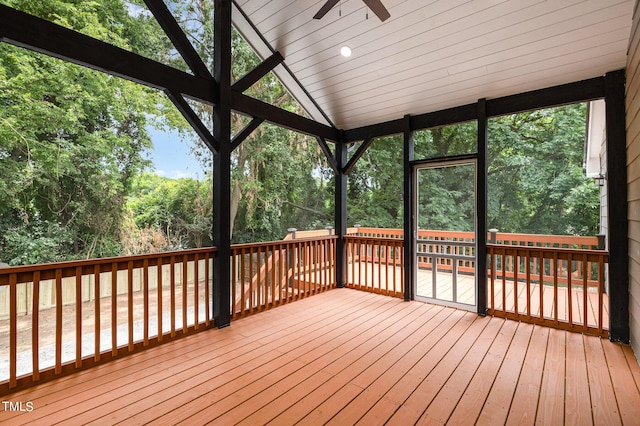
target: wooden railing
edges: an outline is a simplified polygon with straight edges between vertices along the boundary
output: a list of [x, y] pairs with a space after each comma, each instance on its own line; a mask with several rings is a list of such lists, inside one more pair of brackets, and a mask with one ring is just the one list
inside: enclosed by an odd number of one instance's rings
[[211, 300], [212, 284], [212, 263], [216, 248], [207, 248], [157, 254], [13, 267], [0, 269], [0, 290], [8, 306], [8, 314], [0, 322], [0, 357], [8, 360], [8, 369], [1, 370], [6, 376], [1, 378], [0, 393], [76, 370], [88, 367], [213, 325]]
[[[0, 270], [0, 362], [6, 362], [5, 377], [0, 377], [0, 393], [100, 363], [213, 325], [212, 299], [214, 247], [148, 255], [5, 268]], [[603, 298], [607, 255], [605, 251], [575, 249], [596, 245], [597, 240], [532, 236], [497, 234], [496, 241], [529, 244], [520, 246], [489, 244], [489, 303], [490, 314], [601, 335], [607, 334], [608, 314]], [[244, 316], [327, 290], [336, 286], [336, 238], [329, 229], [309, 237], [303, 231], [282, 241], [231, 246], [231, 317]], [[398, 297], [404, 297], [404, 258], [402, 230], [351, 227], [345, 239], [347, 255], [347, 287]], [[457, 257], [471, 256], [468, 234], [420, 230], [419, 235], [436, 255], [425, 256], [417, 262], [420, 269], [430, 269], [434, 258], [438, 269], [462, 273], [474, 268], [473, 261], [461, 257], [451, 264], [450, 241], [463, 247]], [[572, 248], [532, 246], [539, 245], [567, 245]]]
[[563, 248], [509, 246], [490, 244], [488, 248], [489, 268], [488, 313], [495, 316], [515, 319], [528, 322], [604, 336], [608, 335], [608, 313], [606, 305], [603, 301], [605, 294], [605, 265], [608, 261], [607, 252], [600, 250], [579, 250]]
[[373, 237], [348, 236], [345, 238], [347, 255], [347, 287], [403, 298], [404, 296], [404, 256], [403, 243], [402, 239]]
[[[494, 232], [487, 235], [489, 255], [488, 278], [488, 310], [492, 315], [604, 336], [608, 334], [608, 315], [606, 299], [605, 266], [608, 262], [607, 251], [597, 250], [599, 242], [597, 237], [586, 237], [520, 234]], [[468, 232], [454, 232], [427, 230], [418, 230], [417, 259], [419, 271], [447, 272], [457, 274], [475, 274], [473, 234]], [[379, 291], [377, 281], [387, 282], [384, 273], [377, 272], [377, 267], [394, 270], [395, 264], [390, 267], [384, 251], [375, 247], [388, 245], [390, 241], [402, 241], [404, 232], [400, 229], [360, 228], [353, 229], [347, 238], [349, 264], [351, 268], [360, 268], [364, 273], [352, 272], [349, 277], [356, 277], [350, 286], [371, 291]]]
[[231, 294], [233, 302], [232, 317], [253, 313], [327, 290], [336, 286], [335, 260], [336, 256], [336, 236], [326, 236], [319, 238], [307, 238], [265, 243], [255, 243], [236, 245], [232, 246], [232, 271]]

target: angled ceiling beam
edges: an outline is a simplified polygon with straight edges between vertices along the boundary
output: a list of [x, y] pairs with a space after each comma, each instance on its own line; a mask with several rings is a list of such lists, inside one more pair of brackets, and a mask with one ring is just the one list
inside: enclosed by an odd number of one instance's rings
[[232, 138], [231, 143], [231, 152], [237, 148], [245, 139], [265, 121], [261, 118], [254, 118], [237, 134]]
[[[9, 43], [135, 82], [214, 105], [219, 97], [219, 90], [216, 81], [192, 75], [144, 57], [42, 19], [0, 4], [0, 41]], [[230, 101], [234, 110], [298, 132], [336, 141], [339, 137], [339, 131], [332, 127], [282, 109], [233, 91]]]
[[339, 173], [339, 169], [338, 164], [336, 159], [324, 138], [317, 136], [315, 136], [321, 149], [330, 165], [336, 174]]
[[187, 121], [202, 140], [212, 152], [217, 153], [220, 148], [220, 144], [214, 137], [211, 132], [194, 111], [187, 101], [178, 93], [174, 93], [170, 91], [165, 91], [166, 94]]
[[372, 143], [374, 139], [373, 137], [369, 137], [363, 141], [346, 165], [343, 170], [343, 174], [349, 174], [357, 162], [362, 156], [366, 151]]
[[168, 8], [162, 0], [144, 0], [147, 6], [182, 57], [196, 76], [208, 79], [213, 79], [213, 77], [205, 64]]
[[217, 89], [214, 81], [192, 75], [144, 57], [42, 19], [0, 4], [0, 41], [12, 44], [55, 57], [142, 84], [162, 90], [167, 90], [209, 103], [214, 103]]
[[279, 52], [275, 52], [261, 63], [258, 65], [244, 76], [236, 81], [232, 86], [233, 90], [241, 93], [245, 91], [271, 71], [278, 65], [285, 60]]
[[339, 130], [299, 115], [274, 106], [240, 93], [235, 93], [231, 98], [231, 108], [236, 111], [244, 113], [250, 116], [264, 119], [266, 121], [291, 130], [314, 136], [318, 136], [335, 141], [339, 139]]

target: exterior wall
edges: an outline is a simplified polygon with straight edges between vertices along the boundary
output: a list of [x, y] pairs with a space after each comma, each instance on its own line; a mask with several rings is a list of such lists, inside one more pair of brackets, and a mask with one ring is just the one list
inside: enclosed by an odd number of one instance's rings
[[640, 21], [638, 2], [636, 2], [633, 19], [633, 23], [628, 53], [626, 77], [627, 142], [628, 202], [629, 234], [629, 270], [630, 280], [629, 284], [630, 298], [629, 304], [630, 326], [630, 339], [632, 347], [636, 356], [640, 355], [640, 31], [639, 27]]
[[[600, 234], [604, 235], [608, 235], [608, 226], [609, 222], [608, 217], [608, 194], [607, 196], [608, 188], [606, 184], [600, 187]], [[606, 140], [604, 137], [601, 146], [600, 165], [600, 169], [606, 176], [607, 170], [607, 163]], [[608, 250], [608, 241], [606, 241], [606, 247]]]
[[[606, 250], [609, 250], [609, 230], [608, 207], [608, 186], [606, 183], [600, 187], [600, 230], [599, 234], [605, 236], [605, 246]], [[603, 137], [600, 153], [600, 169], [606, 177], [607, 172], [607, 161], [606, 138]], [[605, 271], [605, 291], [609, 294], [609, 281], [608, 266]]]

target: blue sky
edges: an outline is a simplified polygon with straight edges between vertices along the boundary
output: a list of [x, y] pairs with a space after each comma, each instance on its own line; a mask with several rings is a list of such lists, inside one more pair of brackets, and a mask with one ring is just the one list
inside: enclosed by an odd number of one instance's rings
[[188, 177], [202, 179], [205, 174], [203, 167], [190, 151], [191, 143], [180, 138], [178, 132], [160, 131], [153, 128], [147, 128], [154, 147], [146, 156], [154, 162], [154, 170], [149, 170], [158, 175], [174, 179]]

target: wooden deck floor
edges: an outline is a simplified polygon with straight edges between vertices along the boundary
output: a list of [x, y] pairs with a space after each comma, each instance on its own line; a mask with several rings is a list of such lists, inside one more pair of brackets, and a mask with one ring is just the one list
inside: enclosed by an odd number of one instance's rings
[[207, 424], [358, 424], [506, 424], [636, 424], [640, 416], [640, 369], [630, 348], [597, 338], [495, 318], [483, 317], [460, 310], [346, 289], [337, 289], [235, 321], [230, 328], [206, 331], [85, 371], [3, 397], [2, 400], [34, 407], [31, 412], [9, 412], [5, 402], [0, 408], [0, 424], [117, 424]]

